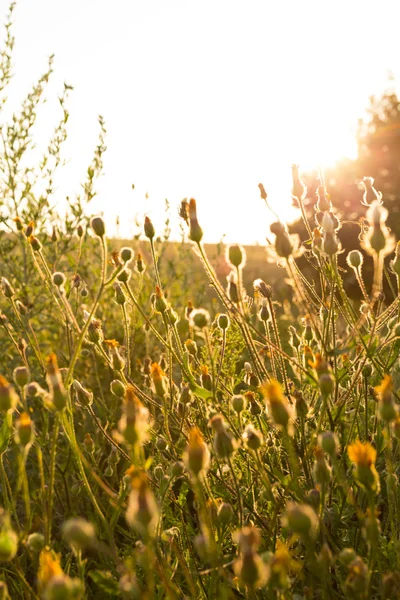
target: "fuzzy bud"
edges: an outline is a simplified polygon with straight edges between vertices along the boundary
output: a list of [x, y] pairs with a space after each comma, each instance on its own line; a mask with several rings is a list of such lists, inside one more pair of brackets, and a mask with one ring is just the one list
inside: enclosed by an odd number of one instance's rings
[[105, 224], [103, 219], [99, 216], [96, 216], [91, 219], [90, 224], [91, 227], [93, 231], [98, 237], [103, 238], [105, 235]]

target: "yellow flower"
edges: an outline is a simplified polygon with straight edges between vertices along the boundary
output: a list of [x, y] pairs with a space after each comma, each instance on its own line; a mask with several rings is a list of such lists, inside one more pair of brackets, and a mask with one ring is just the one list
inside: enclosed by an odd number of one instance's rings
[[380, 385], [379, 385], [374, 388], [376, 392], [384, 396], [389, 393], [389, 395], [392, 391], [393, 385], [393, 381], [391, 376], [387, 374], [385, 374], [383, 379]]
[[63, 574], [63, 572], [59, 560], [59, 556], [51, 551], [44, 548], [40, 554], [39, 559], [39, 564], [38, 579], [40, 586], [45, 587], [52, 578], [59, 575]]
[[376, 449], [368, 442], [363, 443], [359, 440], [348, 446], [348, 455], [351, 461], [355, 463], [358, 466], [364, 466], [369, 467], [375, 464], [376, 458]]

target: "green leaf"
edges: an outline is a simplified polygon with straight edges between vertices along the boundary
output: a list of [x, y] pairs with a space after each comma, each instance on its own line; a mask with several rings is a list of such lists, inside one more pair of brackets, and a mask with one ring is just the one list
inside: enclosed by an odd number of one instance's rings
[[120, 597], [119, 587], [118, 583], [110, 571], [91, 570], [88, 575], [100, 590], [107, 593], [108, 597]]

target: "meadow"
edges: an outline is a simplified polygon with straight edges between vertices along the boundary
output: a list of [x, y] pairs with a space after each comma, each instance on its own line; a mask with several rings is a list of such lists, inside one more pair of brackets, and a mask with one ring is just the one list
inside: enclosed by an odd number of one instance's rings
[[[89, 216], [105, 149], [105, 124], [101, 118], [99, 140], [79, 194], [69, 200], [67, 216], [60, 216], [52, 203], [56, 170], [62, 167], [61, 150], [67, 135], [69, 85], [60, 96], [61, 118], [41, 160], [31, 159], [37, 110], [52, 70], [50, 66], [0, 133], [1, 204], [0, 265], [0, 598], [58, 600], [93, 598], [152, 599], [358, 599], [400, 597], [400, 409], [400, 245], [386, 225], [388, 211], [371, 177], [364, 178], [360, 201], [366, 214], [358, 221], [359, 251], [342, 249], [339, 236], [343, 216], [340, 206], [333, 206], [321, 172], [316, 202], [306, 213], [303, 202], [308, 193], [294, 164], [292, 196], [302, 214], [305, 238], [290, 235], [285, 224], [275, 220], [265, 232], [270, 243], [247, 252], [240, 244], [203, 245], [207, 224], [199, 220], [195, 199], [184, 199], [178, 209], [182, 223], [182, 242], [170, 242], [167, 218], [165, 231], [157, 232], [148, 216], [133, 240], [109, 240], [102, 216]], [[11, 80], [12, 28], [11, 9], [0, 66], [1, 93]], [[263, 184], [259, 184], [261, 201], [269, 202]], [[365, 277], [364, 261], [374, 265]]]

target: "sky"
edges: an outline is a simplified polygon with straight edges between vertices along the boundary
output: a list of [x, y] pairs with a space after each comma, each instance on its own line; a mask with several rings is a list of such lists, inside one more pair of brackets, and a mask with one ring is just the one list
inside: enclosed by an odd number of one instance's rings
[[[263, 181], [272, 206], [283, 221], [294, 217], [290, 196], [290, 166], [294, 161], [304, 168], [331, 163], [343, 156], [354, 156], [357, 119], [363, 115], [370, 95], [382, 93], [387, 85], [389, 71], [399, 81], [400, 75], [398, 23], [400, 8], [398, 0], [365, 1], [351, 0], [271, 0], [212, 0], [19, 0], [15, 14], [15, 73], [9, 102], [14, 108], [45, 69], [48, 54], [55, 53], [55, 68], [37, 124], [37, 145], [42, 147], [60, 115], [57, 99], [65, 81], [74, 86], [70, 101], [69, 138], [63, 155], [69, 161], [59, 178], [55, 198], [62, 207], [64, 197], [78, 191], [97, 140], [97, 114], [104, 115], [108, 134], [104, 173], [88, 211], [104, 214], [110, 234], [116, 234], [115, 219], [120, 217], [120, 235], [132, 235], [137, 217], [150, 216], [159, 232], [163, 227], [165, 198], [171, 203], [173, 236], [178, 235], [177, 207], [183, 197], [195, 197], [206, 241], [226, 240], [247, 243], [264, 243], [272, 218], [259, 196], [258, 183]], [[6, 15], [7, 2], [0, 0], [1, 16]]]

